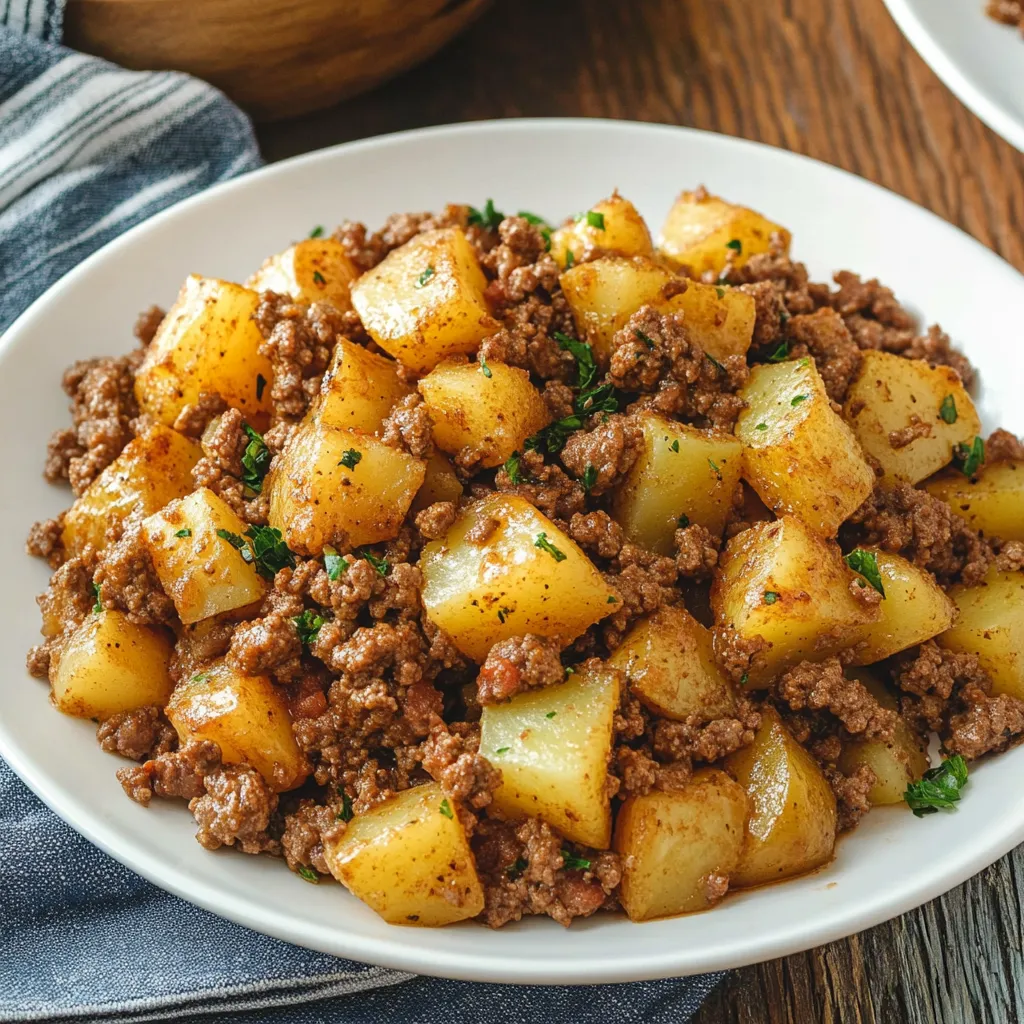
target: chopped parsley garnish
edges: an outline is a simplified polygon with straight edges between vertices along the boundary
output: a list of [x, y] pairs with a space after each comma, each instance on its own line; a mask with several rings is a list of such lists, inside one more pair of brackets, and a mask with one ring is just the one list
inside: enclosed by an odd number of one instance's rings
[[[244, 538], [237, 534], [225, 529], [218, 529], [215, 534], [240, 551], [247, 546]], [[246, 560], [251, 562], [251, 559]]]
[[745, 686], [749, 680], [749, 674], [745, 672], [741, 675], [739, 682], [741, 686]]
[[500, 755], [507, 752], [511, 749], [509, 746], [504, 746], [496, 749], [495, 753]]
[[323, 616], [308, 608], [300, 615], [292, 618], [302, 643], [306, 648], [311, 647], [316, 640], [320, 629], [325, 620]]
[[518, 216], [526, 220], [532, 225], [537, 226], [546, 225], [547, 222], [539, 216], [527, 211], [518, 211], [517, 216]]
[[720, 299], [724, 298], [725, 292], [725, 288], [720, 286], [716, 287], [717, 297]]
[[596, 482], [598, 475], [597, 471], [593, 465], [588, 463], [581, 478], [582, 485], [585, 491], [589, 493]]
[[984, 443], [980, 436], [975, 436], [970, 445], [961, 443], [956, 445], [953, 450], [954, 462], [966, 477], [971, 477], [977, 473], [984, 461], [985, 455]]
[[431, 278], [435, 275], [436, 271], [432, 265], [428, 265], [421, 273], [418, 277], [416, 283], [416, 287], [423, 288]]
[[940, 809], [952, 809], [961, 798], [961, 791], [968, 779], [968, 770], [966, 762], [961, 755], [955, 755], [944, 760], [940, 766], [927, 770], [919, 781], [909, 783], [904, 795], [905, 801], [917, 817], [935, 813]]
[[788, 358], [790, 350], [790, 341], [787, 339], [782, 341], [772, 354], [767, 357], [767, 361], [773, 363], [782, 362]]
[[777, 602], [779, 598], [779, 593], [772, 591], [764, 591], [764, 600], [766, 604], [771, 605]]
[[565, 269], [568, 270], [573, 266], [574, 262], [574, 254], [572, 250], [568, 249], [566, 253]]
[[348, 794], [343, 791], [341, 792], [342, 800], [342, 807], [341, 811], [337, 816], [337, 820], [348, 822], [353, 819], [352, 801]]
[[562, 450], [569, 435], [583, 426], [581, 415], [572, 414], [554, 422], [526, 439], [523, 446], [528, 450], [554, 454]]
[[313, 273], [313, 281], [317, 284], [322, 286], [326, 284], [326, 280], [320, 271], [316, 270]]
[[343, 466], [351, 470], [354, 470], [363, 457], [361, 452], [355, 449], [348, 449], [343, 453], [338, 465]]
[[367, 548], [364, 547], [357, 550], [357, 554], [370, 563], [380, 576], [386, 577], [390, 571], [390, 564], [386, 558], [382, 558], [377, 556]]
[[591, 866], [591, 860], [575, 856], [568, 848], [563, 848], [562, 852], [563, 862], [563, 867], [568, 870], [588, 870]]
[[646, 345], [649, 349], [653, 349], [655, 345], [654, 341], [644, 332], [635, 328], [634, 333], [635, 337]]
[[618, 603], [619, 599], [614, 596], [609, 596], [606, 603], [611, 604]]
[[326, 544], [324, 550], [324, 559], [325, 567], [328, 577], [332, 581], [337, 580], [349, 567], [348, 561], [338, 553], [336, 549]]
[[468, 219], [468, 225], [478, 225], [486, 229], [496, 230], [506, 215], [496, 209], [492, 199], [488, 198], [482, 210], [471, 207]]
[[322, 225], [316, 225], [310, 232], [308, 237], [311, 239], [320, 238], [324, 233], [324, 229]]
[[528, 866], [528, 861], [520, 857], [507, 869], [506, 873], [508, 878], [513, 881], [519, 878]]
[[481, 373], [488, 379], [492, 378], [492, 372], [487, 363], [485, 356], [481, 352], [479, 361]]
[[260, 493], [263, 480], [269, 468], [273, 456], [264, 441], [263, 437], [248, 424], [243, 424], [243, 429], [249, 440], [242, 461], [243, 469], [242, 482], [256, 493]]
[[267, 379], [261, 374], [257, 374], [256, 381], [256, 391], [257, 401], [261, 401], [267, 384]]
[[505, 462], [503, 467], [510, 481], [513, 485], [517, 485], [523, 482], [523, 476], [521, 470], [521, 462], [522, 456], [520, 452], [514, 451]]
[[598, 370], [594, 359], [591, 345], [572, 338], [560, 332], [556, 331], [553, 336], [563, 350], [569, 351], [576, 361], [578, 377], [576, 387], [583, 391], [590, 387], [596, 378]]
[[440, 813], [451, 820], [455, 817], [451, 806], [447, 798], [444, 798], [441, 802], [439, 806]]
[[598, 412], [612, 413], [618, 410], [618, 399], [615, 394], [615, 388], [610, 382], [589, 390], [581, 391], [574, 403], [575, 412], [580, 416], [592, 415]]
[[566, 677], [576, 674], [576, 669], [571, 665], [565, 667]]
[[723, 479], [723, 477], [719, 467], [709, 456], [707, 461], [710, 468], [717, 478], [720, 483]]
[[687, 514], [682, 514], [677, 518], [677, 523], [678, 527], [684, 529], [690, 527], [690, 519]]
[[807, 400], [808, 395], [804, 394], [800, 394], [793, 397], [790, 404], [793, 408], [799, 405], [803, 402]]
[[674, 439], [670, 445], [670, 450], [677, 454], [680, 450], [680, 445], [678, 439]]
[[93, 581], [92, 586], [95, 598], [95, 602], [92, 610], [94, 614], [100, 613], [103, 609], [100, 595], [101, 591], [100, 585], [94, 582]]
[[585, 213], [585, 218], [589, 226], [602, 231], [605, 229], [605, 219], [602, 213], [590, 210]]
[[723, 374], [726, 372], [723, 364], [710, 354], [706, 352], [704, 354], [706, 359], [718, 370], [718, 372]]
[[764, 431], [768, 429], [768, 424], [761, 422], [756, 425], [755, 429], [759, 431]]
[[177, 538], [185, 538], [190, 537], [192, 532], [190, 528], [185, 527], [175, 532], [174, 535]]
[[549, 554], [558, 562], [565, 560], [567, 556], [547, 539], [546, 532], [542, 531], [535, 540], [535, 546]]
[[504, 624], [507, 620], [508, 616], [512, 615], [512, 610], [507, 607], [503, 606], [498, 609], [497, 616], [500, 623]]
[[844, 561], [851, 570], [860, 575], [885, 599], [885, 592], [875, 553], [857, 548], [844, 557]]
[[549, 711], [545, 716], [546, 719], [552, 719], [557, 716], [557, 712], [555, 711]]
[[273, 527], [252, 525], [246, 531], [245, 536], [249, 539], [256, 569], [264, 577], [270, 579], [283, 568], [294, 568], [295, 562], [293, 554], [284, 542], [280, 531]]
[[198, 683], [206, 681], [209, 678], [210, 674], [209, 672], [201, 672], [192, 676], [191, 681]]
[[320, 876], [314, 869], [306, 866], [300, 866], [297, 873], [306, 881], [314, 884], [318, 884]]
[[939, 411], [939, 415], [942, 420], [948, 424], [954, 424], [957, 420], [958, 414], [955, 401], [952, 395], [946, 395], [943, 399]]
[[742, 242], [738, 239], [732, 239], [726, 243], [725, 242], [726, 247], [738, 253], [742, 253]]

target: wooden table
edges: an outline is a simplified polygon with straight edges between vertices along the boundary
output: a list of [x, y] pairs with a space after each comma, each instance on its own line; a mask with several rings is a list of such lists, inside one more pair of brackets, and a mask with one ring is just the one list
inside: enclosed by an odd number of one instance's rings
[[[880, 0], [497, 0], [495, 7], [464, 36], [424, 66], [369, 95], [293, 122], [263, 126], [258, 134], [269, 160], [353, 139], [431, 124], [513, 116], [586, 116], [637, 119], [693, 126], [767, 142], [835, 164], [895, 190], [960, 226], [1024, 271], [1024, 157], [1002, 142], [954, 99], [902, 38]], [[1024, 847], [953, 892], [910, 914], [845, 941], [733, 973], [697, 1016], [699, 1024], [731, 1022], [985, 1024], [1024, 1020]], [[982, 0], [934, 0], [976, 4], [981, 15]]]

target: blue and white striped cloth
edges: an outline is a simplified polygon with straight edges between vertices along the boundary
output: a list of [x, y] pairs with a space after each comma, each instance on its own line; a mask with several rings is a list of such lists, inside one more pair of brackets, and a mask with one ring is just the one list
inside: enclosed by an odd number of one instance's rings
[[[331, 1019], [359, 1024], [384, 1021], [457, 1024], [495, 1020], [513, 1024], [558, 1020], [579, 1024], [682, 1024], [718, 980], [717, 976], [592, 988], [491, 986], [420, 978], [311, 952], [235, 926], [157, 889], [94, 848], [44, 807], [0, 760], [0, 1021], [175, 1021], [192, 1016], [257, 1024], [310, 1024]], [[131, 73], [59, 47], [63, 0], [0, 0], [0, 333], [35, 298], [90, 252], [153, 213], [216, 182], [260, 166], [252, 125], [225, 97], [208, 85], [178, 73]]]

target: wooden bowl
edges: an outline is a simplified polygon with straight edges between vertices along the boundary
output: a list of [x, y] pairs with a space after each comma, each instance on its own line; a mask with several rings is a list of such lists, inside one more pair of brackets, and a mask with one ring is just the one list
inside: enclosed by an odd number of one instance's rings
[[140, 0], [68, 0], [65, 18], [65, 39], [70, 46], [133, 69], [168, 69], [184, 71], [213, 83], [258, 120], [279, 119], [326, 107], [375, 85], [425, 59], [461, 31], [489, 4], [488, 0]]

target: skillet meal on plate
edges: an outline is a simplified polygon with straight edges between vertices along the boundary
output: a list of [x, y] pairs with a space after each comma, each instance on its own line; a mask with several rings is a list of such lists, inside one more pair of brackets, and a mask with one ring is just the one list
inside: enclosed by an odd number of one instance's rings
[[[70, 482], [76, 500], [62, 516], [33, 527], [27, 547], [55, 570], [41, 604], [43, 641], [27, 658], [61, 712], [97, 722], [101, 747], [136, 762], [116, 772], [128, 798], [186, 800], [203, 846], [275, 855], [310, 883], [333, 876], [390, 923], [436, 926], [476, 917], [494, 928], [534, 913], [562, 922], [619, 906], [635, 921], [706, 909], [734, 890], [808, 872], [831, 860], [837, 838], [875, 805], [908, 805], [918, 816], [955, 806], [967, 784], [968, 761], [1005, 748], [1024, 732], [1024, 447], [1004, 430], [985, 439], [969, 392], [975, 373], [937, 325], [922, 333], [888, 288], [844, 270], [822, 285], [790, 258], [788, 230], [699, 189], [679, 196], [656, 244], [634, 206], [616, 193], [555, 229], [535, 215], [451, 205], [439, 214], [394, 215], [378, 233], [348, 221], [329, 237], [322, 228], [269, 260], [243, 285], [192, 275], [170, 311], [143, 314], [131, 355], [78, 362], [63, 377], [74, 421], [50, 440], [45, 476]], [[936, 733], [945, 756], [930, 768], [926, 742]]]
[[989, 16], [999, 22], [1019, 28], [1024, 33], [1024, 0], [989, 0], [986, 9]]

